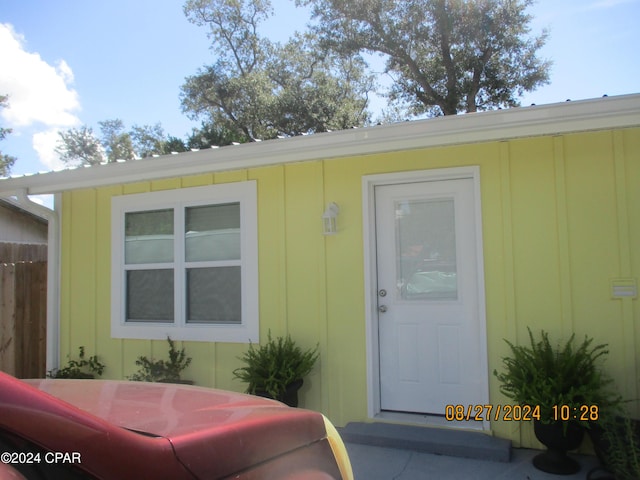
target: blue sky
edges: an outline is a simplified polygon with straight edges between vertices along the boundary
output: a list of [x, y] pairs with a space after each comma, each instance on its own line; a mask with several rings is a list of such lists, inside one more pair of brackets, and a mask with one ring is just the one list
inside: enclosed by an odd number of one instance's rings
[[[98, 131], [97, 121], [119, 118], [128, 126], [161, 123], [166, 133], [183, 138], [200, 122], [191, 122], [180, 110], [179, 91], [185, 77], [194, 74], [199, 67], [214, 61], [205, 29], [188, 23], [183, 14], [181, 0], [0, 0], [0, 94], [10, 94], [10, 107], [0, 111], [0, 126], [13, 128], [13, 133], [0, 143], [0, 151], [19, 157], [12, 171], [13, 175], [50, 170], [61, 166], [53, 150], [58, 130], [87, 125]], [[523, 97], [522, 105], [539, 104], [640, 92], [640, 27], [640, 0], [540, 0], [528, 11], [535, 16], [532, 26], [534, 34], [547, 27], [551, 36], [541, 55], [552, 60], [551, 83]], [[272, 0], [276, 14], [264, 27], [262, 34], [282, 42], [296, 29], [304, 29], [309, 12], [295, 8], [293, 0]], [[384, 105], [379, 98], [373, 105], [374, 112]]]

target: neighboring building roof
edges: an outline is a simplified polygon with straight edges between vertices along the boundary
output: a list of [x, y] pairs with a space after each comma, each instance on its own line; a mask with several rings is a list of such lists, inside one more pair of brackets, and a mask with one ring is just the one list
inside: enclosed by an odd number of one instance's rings
[[31, 219], [41, 224], [46, 225], [48, 224], [48, 220], [45, 218], [32, 212], [30, 212], [22, 208], [16, 203], [0, 198], [0, 207], [19, 214], [23, 216]]
[[34, 244], [41, 245], [46, 245], [48, 238], [48, 220], [24, 209], [12, 202], [0, 199], [0, 262], [26, 261], [31, 260], [35, 261], [46, 259], [46, 246], [40, 249], [33, 247]]
[[0, 197], [23, 191], [30, 195], [55, 193], [75, 189], [154, 180], [198, 174], [279, 164], [440, 146], [503, 140], [525, 137], [617, 128], [640, 126], [640, 94], [618, 96], [467, 114], [325, 133], [209, 149], [119, 163], [113, 163], [17, 177], [0, 180]]

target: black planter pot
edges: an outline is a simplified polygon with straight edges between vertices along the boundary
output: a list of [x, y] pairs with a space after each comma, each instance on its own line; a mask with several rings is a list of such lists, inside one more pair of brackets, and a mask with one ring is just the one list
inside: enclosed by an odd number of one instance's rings
[[283, 394], [276, 398], [273, 397], [265, 391], [256, 390], [255, 395], [260, 396], [267, 398], [274, 398], [274, 399], [282, 402], [291, 407], [298, 407], [299, 402], [298, 397], [298, 390], [302, 387], [303, 383], [303, 379], [298, 379], [287, 386], [285, 391]]
[[568, 422], [565, 435], [563, 422], [556, 422], [547, 424], [534, 420], [534, 430], [536, 437], [541, 443], [547, 447], [546, 451], [534, 457], [533, 463], [536, 468], [544, 472], [561, 475], [570, 475], [580, 471], [580, 466], [577, 461], [567, 456], [567, 451], [573, 450], [579, 447], [584, 436], [584, 431], [581, 426], [573, 422]]
[[163, 380], [158, 380], [158, 383], [170, 383], [175, 384], [190, 385], [194, 385], [194, 381], [190, 380], [174, 379], [161, 379]]
[[590, 426], [588, 433], [593, 445], [594, 452], [602, 464], [606, 467], [607, 465], [606, 457], [610, 446], [606, 438], [606, 433], [604, 428], [597, 422], [593, 422]]
[[302, 387], [303, 383], [303, 378], [295, 381], [288, 385], [284, 393], [279, 400], [289, 406], [294, 407], [298, 407], [299, 402], [298, 395], [298, 390]]

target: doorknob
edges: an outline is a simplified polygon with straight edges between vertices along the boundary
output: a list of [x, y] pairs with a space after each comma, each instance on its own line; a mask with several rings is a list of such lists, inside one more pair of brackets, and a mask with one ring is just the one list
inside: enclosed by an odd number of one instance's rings
[[383, 313], [387, 312], [387, 308], [388, 309], [386, 305], [380, 305], [378, 308], [379, 312]]

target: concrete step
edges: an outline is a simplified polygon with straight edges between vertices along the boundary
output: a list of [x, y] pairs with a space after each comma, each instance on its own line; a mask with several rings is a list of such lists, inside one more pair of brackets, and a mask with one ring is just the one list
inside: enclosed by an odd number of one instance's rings
[[494, 437], [484, 433], [451, 429], [404, 425], [388, 423], [369, 423], [353, 422], [338, 430], [345, 442], [392, 448], [402, 449], [434, 454], [494, 461], [503, 462], [509, 462], [511, 457], [511, 441]]

